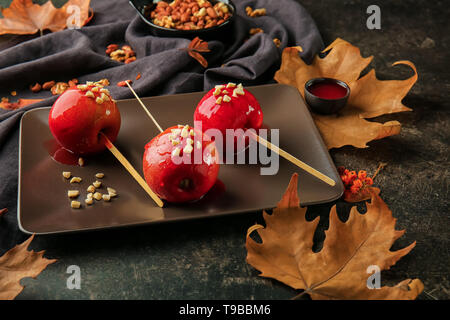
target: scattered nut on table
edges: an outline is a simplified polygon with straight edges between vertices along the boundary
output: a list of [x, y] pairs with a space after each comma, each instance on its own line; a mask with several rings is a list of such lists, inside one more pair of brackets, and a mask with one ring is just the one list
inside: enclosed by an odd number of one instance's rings
[[96, 189], [93, 185], [91, 185], [87, 188], [87, 192], [92, 193], [94, 193]]
[[62, 174], [65, 179], [69, 179], [71, 176], [71, 172], [64, 171], [63, 173], [62, 171]]
[[96, 172], [95, 177], [100, 179], [104, 177], [104, 173], [97, 173]]

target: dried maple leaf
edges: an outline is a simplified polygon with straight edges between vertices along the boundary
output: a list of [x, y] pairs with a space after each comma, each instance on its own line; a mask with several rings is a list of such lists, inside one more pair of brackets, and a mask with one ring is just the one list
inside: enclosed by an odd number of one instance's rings
[[[371, 203], [367, 203], [367, 212], [363, 215], [358, 213], [356, 207], [352, 208], [347, 222], [341, 222], [338, 218], [335, 205], [330, 212], [330, 221], [323, 247], [319, 253], [312, 252], [314, 232], [319, 222], [319, 217], [309, 223], [305, 218], [307, 208], [300, 208], [297, 191], [298, 175], [294, 174], [282, 199], [271, 215], [264, 212], [265, 228], [259, 225], [252, 226], [247, 233], [246, 247], [248, 252], [246, 261], [260, 271], [260, 276], [276, 279], [295, 289], [303, 289], [303, 294], [309, 294], [312, 299], [415, 299], [424, 288], [420, 279], [404, 280], [394, 287], [384, 286], [378, 289], [369, 289], [366, 284], [370, 275], [366, 271], [368, 267], [374, 265], [383, 270], [388, 269], [415, 247], [415, 242], [405, 248], [395, 251], [390, 251], [392, 244], [405, 232], [395, 230], [395, 221], [390, 210], [378, 195], [372, 193]], [[259, 243], [250, 238], [250, 233], [256, 230], [263, 242]]]
[[33, 235], [28, 240], [6, 252], [0, 259], [0, 300], [13, 300], [24, 288], [20, 283], [21, 278], [29, 277], [36, 278], [48, 265], [57, 261], [43, 258], [44, 251], [36, 252], [27, 250], [29, 245], [35, 236]]
[[[39, 31], [42, 33], [44, 30], [48, 29], [54, 32], [62, 30], [66, 28], [68, 23], [80, 23], [79, 27], [83, 26], [91, 20], [94, 12], [89, 8], [90, 0], [69, 0], [61, 7], [56, 9], [51, 0], [42, 5], [35, 3], [31, 0], [13, 0], [8, 8], [0, 9], [0, 34], [33, 34]], [[69, 7], [74, 8], [78, 7], [80, 15], [79, 19], [68, 21], [75, 18], [75, 11], [71, 9], [68, 10]]]
[[14, 110], [19, 109], [21, 108], [43, 100], [44, 99], [20, 99], [16, 102], [9, 102], [9, 100], [7, 99], [0, 101], [0, 108], [8, 110]]
[[208, 47], [208, 43], [202, 40], [198, 37], [195, 37], [190, 43], [188, 47], [183, 49], [186, 50], [190, 56], [197, 60], [204, 68], [208, 68], [208, 64], [207, 60], [200, 54], [203, 53], [210, 52], [210, 50]]
[[351, 92], [347, 105], [338, 114], [328, 115], [311, 114], [328, 148], [338, 148], [346, 145], [350, 145], [360, 148], [365, 148], [367, 142], [400, 133], [401, 125], [398, 121], [391, 121], [384, 123], [370, 122], [364, 119], [376, 117], [380, 115], [412, 110], [402, 104], [401, 101], [406, 95], [417, 80], [418, 76], [414, 64], [408, 61], [398, 61], [392, 65], [405, 64], [413, 69], [415, 75], [405, 80], [389, 80], [381, 81], [376, 78], [374, 69], [360, 79], [360, 74], [369, 64], [373, 57], [363, 58], [358, 48], [339, 38], [323, 51], [329, 53], [323, 58], [316, 56], [311, 65], [307, 65], [299, 56], [297, 50], [293, 48], [287, 48], [283, 51], [281, 68], [275, 73], [275, 80], [281, 83], [295, 86], [304, 97], [304, 86], [307, 81], [313, 78], [322, 77], [336, 78], [345, 82], [350, 86]]

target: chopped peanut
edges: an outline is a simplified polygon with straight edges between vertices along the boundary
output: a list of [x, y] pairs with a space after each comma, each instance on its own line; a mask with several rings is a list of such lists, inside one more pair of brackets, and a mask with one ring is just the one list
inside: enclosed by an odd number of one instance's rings
[[104, 173], [97, 173], [95, 176], [95, 177], [100, 179], [104, 177]]
[[93, 203], [93, 198], [87, 198], [86, 197], [85, 202], [87, 205], [92, 205]]
[[70, 181], [70, 183], [80, 183], [82, 180], [82, 178], [78, 177], [73, 177]]
[[117, 191], [115, 189], [108, 187], [107, 188], [108, 193], [111, 197], [115, 197], [117, 195]]
[[97, 180], [97, 181], [94, 182], [93, 185], [95, 188], [100, 188], [102, 184], [102, 182]]
[[80, 157], [78, 160], [79, 167], [80, 165], [81, 167], [84, 166], [84, 159]]
[[69, 190], [68, 193], [67, 192], [69, 198], [74, 198], [79, 196], [79, 191], [77, 190]]
[[108, 194], [103, 194], [102, 197], [105, 202], [109, 202], [111, 200], [111, 196]]
[[65, 179], [69, 179], [71, 176], [71, 172], [63, 172], [62, 174]]
[[91, 185], [87, 188], [87, 192], [92, 193], [94, 193], [96, 189], [93, 185]]
[[79, 209], [81, 207], [81, 203], [77, 201], [71, 201], [71, 207], [75, 209]]
[[95, 192], [93, 196], [93, 198], [97, 200], [98, 201], [102, 199], [102, 194], [98, 192]]

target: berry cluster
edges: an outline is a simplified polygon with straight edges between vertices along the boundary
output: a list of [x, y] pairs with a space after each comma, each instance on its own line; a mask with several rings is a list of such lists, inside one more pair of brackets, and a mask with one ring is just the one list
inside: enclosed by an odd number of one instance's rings
[[367, 177], [367, 173], [365, 170], [361, 170], [357, 173], [349, 170], [344, 167], [339, 167], [338, 170], [340, 177], [344, 184], [345, 188], [344, 197], [346, 198], [350, 195], [355, 195], [368, 186], [373, 185], [373, 178]]

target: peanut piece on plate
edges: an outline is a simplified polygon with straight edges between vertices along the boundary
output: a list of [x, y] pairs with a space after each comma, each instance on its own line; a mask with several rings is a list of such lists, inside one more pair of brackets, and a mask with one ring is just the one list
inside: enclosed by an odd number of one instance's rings
[[97, 173], [95, 176], [95, 177], [100, 179], [104, 177], [104, 173]]
[[102, 194], [98, 192], [95, 192], [93, 196], [94, 199], [98, 201], [102, 199]]
[[78, 160], [78, 162], [79, 166], [83, 167], [85, 163], [84, 164], [84, 159], [80, 157]]
[[115, 189], [108, 187], [107, 188], [108, 194], [112, 197], [118, 196], [117, 195], [117, 191]]
[[79, 209], [81, 207], [81, 203], [78, 201], [71, 201], [71, 207], [75, 209]]
[[78, 177], [73, 177], [70, 181], [70, 183], [80, 183], [82, 180], [82, 178]]
[[98, 181], [97, 179], [93, 184], [94, 187], [96, 188], [100, 188], [102, 184], [102, 182]]
[[69, 198], [74, 198], [79, 196], [79, 191], [77, 190], [69, 190], [68, 193], [67, 192]]
[[69, 179], [71, 176], [71, 172], [67, 172], [65, 170], [62, 174], [65, 179]]
[[87, 188], [87, 192], [92, 193], [94, 193], [96, 189], [93, 185], [91, 185]]
[[92, 205], [93, 203], [93, 198], [87, 198], [86, 200], [85, 198], [85, 203], [88, 205]]
[[108, 194], [103, 194], [102, 197], [105, 202], [109, 202], [111, 200], [111, 196]]

